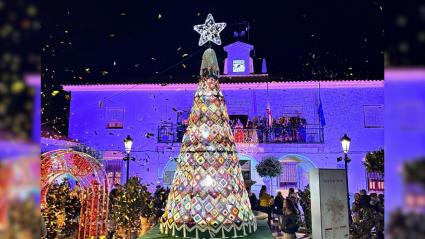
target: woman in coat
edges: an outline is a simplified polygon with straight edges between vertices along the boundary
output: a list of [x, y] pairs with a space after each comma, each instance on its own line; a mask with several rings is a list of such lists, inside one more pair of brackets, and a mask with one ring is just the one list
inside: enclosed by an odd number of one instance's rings
[[296, 211], [295, 207], [292, 202], [292, 201], [287, 198], [285, 200], [284, 198], [283, 211], [284, 209], [283, 216], [282, 225], [283, 235], [283, 239], [292, 239], [297, 238], [295, 234], [298, 230], [299, 226], [298, 221], [298, 215]]

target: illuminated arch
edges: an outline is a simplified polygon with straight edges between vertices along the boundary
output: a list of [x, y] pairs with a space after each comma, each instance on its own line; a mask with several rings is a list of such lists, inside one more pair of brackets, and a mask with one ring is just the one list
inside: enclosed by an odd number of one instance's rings
[[82, 194], [80, 197], [81, 203], [81, 208], [79, 221], [78, 238], [97, 238], [102, 235], [106, 235], [106, 223], [108, 211], [108, 184], [106, 174], [100, 162], [96, 159], [86, 154], [68, 149], [64, 150], [61, 149], [47, 152], [41, 155], [41, 207], [45, 209], [46, 203], [46, 198], [47, 192], [52, 182], [65, 174], [68, 174], [76, 179], [81, 186]]
[[299, 154], [287, 154], [279, 158], [279, 161], [284, 161], [288, 159], [298, 159], [300, 163], [304, 163], [309, 166], [312, 168], [310, 169], [312, 169], [317, 167], [315, 163], [309, 158], [303, 155]]

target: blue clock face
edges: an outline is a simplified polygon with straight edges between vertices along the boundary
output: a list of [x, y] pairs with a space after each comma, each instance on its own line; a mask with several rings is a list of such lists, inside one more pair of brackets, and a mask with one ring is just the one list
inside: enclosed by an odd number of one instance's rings
[[245, 72], [246, 67], [245, 65], [245, 61], [243, 60], [233, 60], [232, 65], [233, 66], [232, 69], [233, 72]]

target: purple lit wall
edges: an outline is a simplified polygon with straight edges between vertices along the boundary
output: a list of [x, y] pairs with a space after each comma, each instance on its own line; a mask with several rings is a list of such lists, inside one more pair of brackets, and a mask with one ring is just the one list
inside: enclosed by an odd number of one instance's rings
[[[145, 183], [151, 183], [153, 188], [156, 183], [162, 183], [165, 168], [171, 165], [170, 160], [178, 155], [180, 147], [179, 143], [169, 144], [156, 143], [157, 130], [160, 120], [176, 122], [176, 110], [189, 110], [193, 103], [194, 85], [177, 89], [157, 86], [133, 88], [120, 94], [122, 86], [116, 86], [117, 91], [113, 90], [115, 86], [92, 86], [90, 91], [85, 91], [90, 87], [64, 87], [71, 91], [71, 99], [69, 137], [102, 151], [124, 150], [123, 139], [129, 134], [134, 138], [133, 155], [139, 160], [130, 164], [130, 175], [139, 175]], [[282, 144], [261, 144], [253, 146], [238, 146], [240, 154], [255, 163], [261, 160], [264, 156], [273, 155], [282, 160], [289, 157], [297, 157], [305, 171], [312, 167], [331, 168], [343, 167], [335, 159], [341, 155], [340, 137], [346, 132], [352, 139], [350, 154], [351, 160], [349, 174], [350, 190], [353, 192], [366, 187], [365, 169], [361, 162], [367, 152], [383, 147], [384, 139], [381, 116], [379, 110], [371, 113], [370, 109], [382, 107], [384, 94], [382, 82], [374, 83], [360, 81], [354, 82], [321, 84], [321, 96], [326, 123], [324, 130], [324, 143]], [[307, 119], [308, 124], [318, 124], [318, 83], [293, 84], [287, 83], [278, 86], [270, 87], [268, 91], [263, 87], [254, 87], [244, 83], [243, 89], [236, 89], [230, 84], [223, 84], [222, 88], [225, 96], [229, 114], [246, 114], [251, 118], [255, 115], [265, 115], [268, 94], [274, 118], [284, 114], [299, 115]], [[106, 129], [107, 122], [123, 120], [123, 129]], [[377, 121], [375, 127], [365, 127], [365, 117]], [[153, 133], [154, 137], [149, 137], [146, 133]], [[308, 172], [303, 172], [303, 177]]]
[[385, 212], [386, 218], [397, 208], [406, 209], [404, 198], [406, 194], [406, 187], [402, 179], [402, 168], [405, 162], [418, 159], [425, 156], [425, 127], [424, 123], [425, 115], [425, 69], [390, 69], [385, 72], [385, 139], [385, 182], [386, 186]]

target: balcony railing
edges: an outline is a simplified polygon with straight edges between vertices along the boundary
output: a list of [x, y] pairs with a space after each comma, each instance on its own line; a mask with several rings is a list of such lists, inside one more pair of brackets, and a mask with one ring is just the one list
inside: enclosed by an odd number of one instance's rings
[[[263, 128], [251, 129], [233, 128], [233, 134], [235, 139], [235, 143], [240, 144], [260, 144], [264, 143], [271, 144], [287, 144], [291, 143], [296, 144], [317, 144], [324, 143], [323, 128], [318, 125], [304, 125], [306, 126], [294, 127], [289, 127]], [[158, 143], [181, 143], [186, 129], [185, 125], [176, 125], [172, 123], [162, 123], [158, 128], [158, 137], [157, 139]]]

